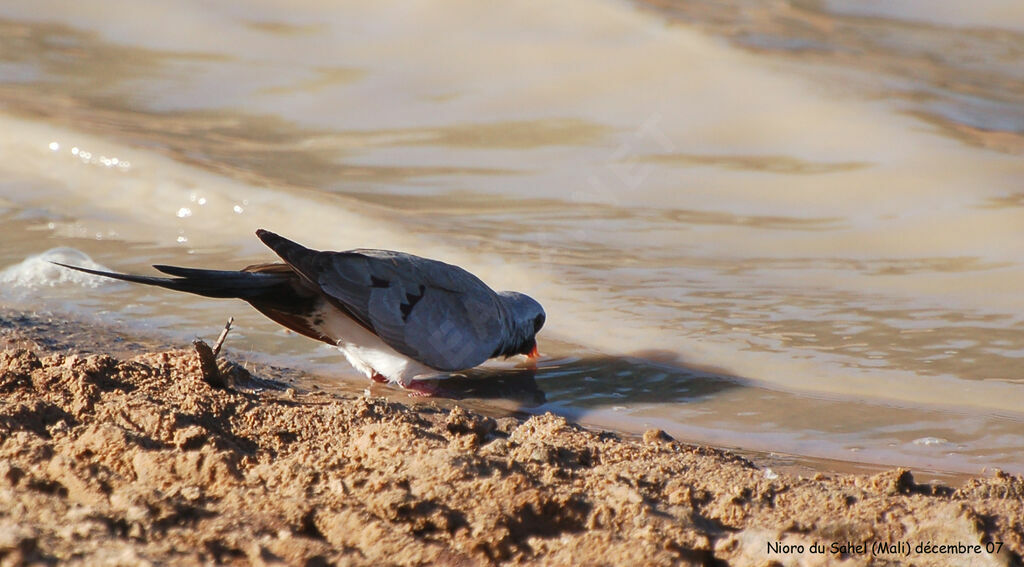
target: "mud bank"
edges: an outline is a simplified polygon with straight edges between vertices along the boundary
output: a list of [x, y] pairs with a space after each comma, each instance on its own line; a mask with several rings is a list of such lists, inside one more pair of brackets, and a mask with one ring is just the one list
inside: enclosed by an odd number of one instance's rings
[[[841, 475], [804, 478], [779, 475], [724, 451], [678, 443], [653, 430], [637, 441], [586, 431], [556, 416], [492, 418], [431, 403], [413, 405], [365, 396], [346, 398], [322, 392], [302, 393], [222, 361], [218, 377], [204, 371], [198, 354], [190, 348], [131, 355], [77, 354], [6, 327], [0, 345], [0, 563], [142, 565], [146, 564], [439, 565], [537, 564], [548, 565], [1020, 565], [1024, 550], [1024, 479], [999, 473], [970, 480], [957, 489], [915, 483], [910, 471], [899, 469], [872, 476]], [[923, 544], [971, 546], [939, 552]], [[901, 546], [879, 554], [879, 543]]]

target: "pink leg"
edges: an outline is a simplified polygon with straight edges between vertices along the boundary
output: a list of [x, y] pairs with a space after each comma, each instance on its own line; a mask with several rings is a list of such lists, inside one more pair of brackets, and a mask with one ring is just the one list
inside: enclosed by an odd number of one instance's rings
[[411, 397], [431, 397], [437, 394], [441, 389], [436, 381], [420, 381], [414, 380], [409, 385], [404, 387], [404, 388], [408, 390]]
[[372, 371], [371, 378], [374, 382], [381, 383], [386, 383], [389, 381], [386, 377], [375, 371]]

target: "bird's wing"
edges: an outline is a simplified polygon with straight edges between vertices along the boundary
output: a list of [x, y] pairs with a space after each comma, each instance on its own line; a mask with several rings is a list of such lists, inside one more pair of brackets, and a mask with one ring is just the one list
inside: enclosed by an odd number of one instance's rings
[[499, 349], [505, 332], [499, 301], [495, 293], [479, 279], [459, 267], [402, 253], [378, 250], [356, 250], [345, 252], [319, 252], [305, 248], [281, 237], [264, 232], [259, 236], [304, 278], [319, 289], [339, 307], [397, 351], [435, 369], [453, 371], [473, 367], [488, 359]]

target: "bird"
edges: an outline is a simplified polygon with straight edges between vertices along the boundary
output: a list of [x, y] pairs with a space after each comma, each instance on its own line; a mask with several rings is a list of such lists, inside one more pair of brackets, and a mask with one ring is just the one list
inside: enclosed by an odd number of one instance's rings
[[354, 368], [375, 382], [395, 384], [421, 395], [430, 395], [434, 390], [423, 381], [472, 368], [492, 358], [525, 355], [533, 363], [539, 357], [536, 338], [547, 317], [541, 304], [526, 294], [513, 291], [495, 291], [476, 276], [458, 266], [401, 252], [377, 249], [355, 249], [344, 251], [322, 251], [311, 249], [262, 228], [255, 235], [284, 262], [254, 264], [239, 270], [214, 270], [161, 265], [152, 266], [169, 277], [126, 274], [57, 263], [63, 267], [103, 277], [159, 287], [214, 298], [240, 298], [273, 321], [300, 334], [337, 347]]

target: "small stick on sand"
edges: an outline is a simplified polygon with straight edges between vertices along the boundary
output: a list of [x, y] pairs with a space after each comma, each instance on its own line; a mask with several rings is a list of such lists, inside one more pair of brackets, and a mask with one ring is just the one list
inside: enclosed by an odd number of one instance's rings
[[199, 358], [202, 374], [205, 381], [211, 385], [220, 388], [226, 388], [229, 386], [227, 377], [222, 374], [216, 362], [216, 358], [219, 353], [233, 322], [233, 317], [230, 317], [212, 349], [206, 342], [198, 338], [193, 341], [193, 346]]
[[214, 357], [218, 356], [226, 337], [230, 330], [234, 320], [233, 316], [228, 319], [224, 328], [216, 341], [212, 351]]

